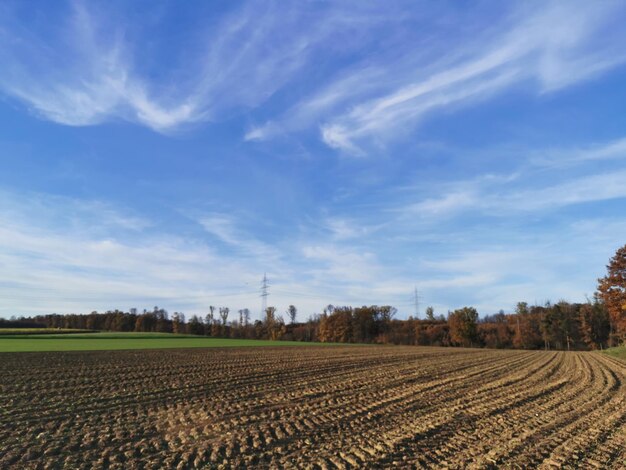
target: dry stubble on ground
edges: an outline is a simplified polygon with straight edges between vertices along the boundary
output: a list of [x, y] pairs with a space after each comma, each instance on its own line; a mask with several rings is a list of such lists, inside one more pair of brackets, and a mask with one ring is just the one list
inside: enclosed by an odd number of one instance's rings
[[496, 468], [561, 467], [568, 468], [626, 468], [626, 367], [623, 362], [595, 353], [472, 350], [404, 347], [281, 348], [0, 354], [0, 468], [304, 468], [423, 468]]

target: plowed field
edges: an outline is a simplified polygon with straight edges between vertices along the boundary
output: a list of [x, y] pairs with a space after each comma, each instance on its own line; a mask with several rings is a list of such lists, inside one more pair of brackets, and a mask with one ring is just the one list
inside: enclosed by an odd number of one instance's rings
[[626, 468], [626, 364], [598, 353], [503, 351], [397, 347], [334, 347], [330, 348], [289, 348], [0, 354], [0, 468], [248, 468], [252, 467], [295, 468], [422, 468], [496, 468]]

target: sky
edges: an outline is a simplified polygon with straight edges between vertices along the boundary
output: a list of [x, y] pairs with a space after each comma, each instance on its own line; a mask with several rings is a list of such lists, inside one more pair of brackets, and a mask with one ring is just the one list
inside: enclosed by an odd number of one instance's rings
[[401, 319], [415, 314], [414, 292], [418, 289], [418, 315], [430, 304], [437, 313], [472, 305], [482, 314], [513, 310], [517, 302], [582, 301], [592, 296], [610, 258], [626, 241], [626, 6], [622, 1], [513, 2], [319, 1], [80, 2], [1, 2], [0, 12], [0, 316], [159, 308], [191, 314], [206, 314], [209, 305], [247, 308], [259, 319], [261, 279], [266, 272], [270, 284], [268, 302], [281, 312], [294, 303], [302, 320], [329, 305], [392, 304]]

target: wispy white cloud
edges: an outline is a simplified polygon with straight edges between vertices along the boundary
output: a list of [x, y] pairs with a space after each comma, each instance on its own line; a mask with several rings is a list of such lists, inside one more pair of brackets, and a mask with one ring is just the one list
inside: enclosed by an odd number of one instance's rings
[[[605, 261], [621, 242], [618, 232], [607, 233], [606, 231], [623, 225], [612, 222], [601, 228], [605, 220], [582, 219], [572, 223], [566, 223], [559, 229], [568, 236], [548, 231], [533, 230], [532, 236], [513, 229], [508, 235], [509, 239], [505, 241], [502, 233], [485, 243], [492, 228], [487, 227], [456, 248], [438, 257], [428, 256], [423, 262], [423, 266], [432, 276], [434, 284], [427, 280], [422, 284], [427, 292], [434, 293], [438, 297], [448, 295], [448, 304], [457, 307], [469, 304], [479, 307], [481, 313], [493, 313], [501, 308], [511, 312], [518, 301], [537, 302], [566, 300], [581, 302], [594, 292], [596, 279], [602, 274]], [[451, 284], [446, 287], [445, 282], [453, 278], [466, 279], [467, 283]], [[444, 282], [440, 287], [437, 283], [439, 274]]]
[[364, 238], [370, 235], [380, 227], [363, 224], [361, 221], [349, 219], [344, 217], [329, 217], [324, 222], [326, 228], [330, 233], [334, 240], [346, 240]]
[[[170, 106], [151, 96], [148, 82], [137, 74], [132, 62], [132, 53], [124, 37], [124, 32], [111, 21], [102, 21], [82, 3], [74, 2], [65, 19], [66, 32], [61, 33], [53, 29], [49, 34], [53, 37], [41, 37], [12, 25], [5, 27], [6, 42], [0, 48], [0, 55], [7, 66], [0, 74], [0, 87], [5, 94], [16, 98], [30, 106], [35, 113], [45, 118], [66, 125], [79, 126], [96, 124], [115, 118], [133, 120], [157, 130], [165, 130], [180, 123], [198, 119], [194, 103], [183, 101]], [[4, 20], [9, 23], [10, 14]]]
[[[272, 265], [264, 253], [258, 253], [256, 259], [233, 256], [216, 249], [199, 237], [184, 237], [153, 232], [148, 225], [136, 224], [136, 217], [129, 217], [110, 205], [99, 202], [90, 203], [46, 195], [14, 195], [4, 192], [0, 207], [0, 286], [0, 294], [4, 299], [0, 315], [60, 312], [84, 313], [96, 309], [148, 307], [156, 303], [169, 309], [181, 309], [201, 314], [211, 304], [219, 303], [234, 306], [255, 308], [258, 302], [257, 281], [263, 268], [279, 269], [280, 264]], [[140, 236], [134, 236], [129, 230], [141, 230]], [[59, 219], [54, 214], [63, 214]]]
[[588, 162], [596, 162], [604, 160], [616, 160], [621, 159], [626, 160], [626, 137], [604, 143], [566, 149], [550, 149], [534, 152], [530, 159], [531, 164], [535, 166], [557, 168], [578, 165]]
[[195, 34], [194, 39], [197, 43], [189, 45], [193, 59], [179, 70], [168, 70], [165, 75], [167, 82], [176, 84], [166, 86], [150, 78], [150, 73], [142, 70], [135, 58], [143, 53], [139, 44], [131, 41], [123, 25], [129, 23], [112, 17], [109, 10], [96, 11], [94, 6], [75, 1], [64, 19], [65, 35], [53, 28], [40, 36], [21, 27], [7, 6], [2, 27], [3, 44], [0, 48], [0, 55], [5, 66], [0, 74], [0, 87], [4, 93], [26, 103], [38, 115], [58, 123], [75, 126], [92, 125], [114, 119], [133, 121], [159, 131], [171, 131], [182, 125], [207, 120], [218, 120], [238, 107], [253, 107], [264, 101], [289, 79], [303, 66], [317, 42], [325, 40], [341, 16], [332, 16], [327, 24], [318, 16], [309, 23], [296, 9], [279, 4], [250, 2], [222, 17], [217, 25], [204, 34]]
[[520, 83], [533, 80], [539, 83], [541, 92], [553, 91], [589, 78], [626, 61], [626, 56], [614, 40], [608, 40], [602, 37], [603, 26], [612, 21], [614, 13], [622, 7], [618, 2], [605, 2], [600, 5], [583, 2], [546, 4], [536, 11], [518, 11], [513, 20], [516, 24], [504, 24], [498, 33], [492, 33], [462, 50], [450, 52], [438, 69], [431, 64], [421, 64], [413, 69], [391, 64], [390, 70], [401, 68], [403, 81], [396, 89], [380, 96], [373, 96], [354, 105], [351, 110], [327, 120], [321, 131], [322, 138], [329, 146], [357, 155], [363, 153], [361, 142], [384, 138], [412, 125], [429, 111], [463, 105], [475, 100], [480, 100]]
[[528, 176], [522, 180], [526, 185], [508, 185], [508, 178], [504, 177], [500, 179], [484, 178], [462, 181], [447, 182], [441, 186], [439, 195], [427, 197], [421, 200], [393, 208], [392, 212], [400, 213], [404, 216], [420, 216], [426, 218], [445, 218], [473, 211], [495, 216], [507, 216], [514, 213], [525, 212], [554, 211], [567, 206], [626, 198], [626, 187], [624, 183], [626, 176], [626, 170], [619, 169], [609, 173], [601, 173], [572, 177], [562, 182], [551, 182], [541, 185], [541, 180], [529, 182]]
[[[312, 128], [317, 129], [322, 119], [330, 113], [343, 108], [352, 101], [366, 98], [368, 94], [378, 91], [386, 90], [389, 84], [385, 81], [385, 69], [372, 65], [358, 67], [342, 73], [335, 80], [315, 91], [311, 95], [300, 100], [290, 107], [279, 116], [262, 124], [251, 127], [244, 136], [245, 141], [266, 141], [285, 134]], [[328, 139], [333, 140], [332, 129], [326, 130]]]
[[401, 211], [419, 215], [445, 215], [475, 206], [478, 202], [477, 194], [471, 190], [464, 190], [460, 191], [454, 191], [438, 197], [429, 198], [401, 209]]
[[259, 260], [263, 260], [266, 266], [276, 266], [282, 264], [280, 251], [276, 248], [266, 243], [251, 235], [245, 230], [240, 227], [242, 217], [237, 217], [231, 214], [219, 213], [209, 213], [196, 218], [197, 222], [202, 226], [205, 231], [230, 247], [237, 251], [238, 255]]
[[[102, 201], [82, 201], [46, 194], [17, 194], [4, 191], [0, 199], [0, 294], [4, 300], [0, 315], [64, 312], [84, 313], [96, 309], [150, 307], [155, 303], [170, 310], [183, 310], [188, 313], [204, 313], [210, 304], [228, 305], [233, 309], [248, 307], [258, 316], [260, 276], [267, 271], [272, 283], [270, 302], [282, 311], [291, 303], [296, 304], [304, 318], [330, 302], [349, 303], [393, 301], [366, 289], [385, 271], [373, 253], [361, 253], [354, 242], [343, 237], [356, 235], [342, 222], [334, 223], [337, 244], [327, 244], [325, 234], [319, 238], [287, 242], [274, 245], [255, 236], [254, 231], [246, 229], [245, 217], [213, 212], [192, 219], [201, 225], [204, 231], [185, 236], [153, 230], [154, 225], [146, 219]], [[342, 240], [353, 246], [341, 245]]]
[[244, 141], [264, 141], [274, 137], [279, 134], [283, 132], [283, 130], [273, 122], [268, 122], [262, 125], [251, 127], [244, 135]]
[[558, 208], [576, 204], [604, 201], [626, 198], [626, 170], [618, 170], [618, 171], [574, 178], [562, 183], [543, 188], [518, 191], [508, 195], [495, 196], [484, 202], [487, 208], [492, 208], [502, 211], [518, 210], [533, 211]]
[[[120, 118], [136, 121], [158, 130], [164, 130], [182, 123], [198, 120], [200, 116], [196, 104], [185, 97], [155, 97], [156, 93], [149, 93], [150, 85], [147, 80], [139, 76], [134, 67], [131, 48], [124, 37], [124, 31], [112, 21], [102, 21], [105, 12], [93, 13], [83, 3], [74, 2], [64, 21], [65, 35], [54, 28], [45, 37], [37, 36], [35, 32], [21, 27], [17, 20], [12, 21], [8, 7], [4, 10], [3, 45], [0, 49], [0, 54], [6, 66], [0, 74], [0, 85], [5, 94], [12, 96], [29, 105], [36, 114], [59, 123], [76, 126], [97, 124], [110, 119]], [[165, 104], [175, 98], [173, 106]]]
[[73, 231], [82, 230], [95, 234], [103, 234], [112, 231], [123, 231], [131, 234], [150, 228], [153, 224], [151, 220], [132, 211], [119, 208], [103, 200], [84, 200], [49, 194], [44, 194], [33, 192], [22, 192], [18, 195], [8, 191], [0, 190], [0, 215], [5, 225], [20, 224], [35, 220], [40, 227], [48, 229], [72, 230]]
[[302, 254], [310, 261], [321, 263], [321, 265], [310, 268], [316, 273], [319, 280], [327, 281], [331, 279], [338, 283], [345, 284], [369, 282], [373, 282], [376, 277], [380, 275], [381, 268], [374, 254], [370, 252], [362, 252], [342, 246], [338, 246], [329, 244], [320, 244], [316, 245], [302, 246]]

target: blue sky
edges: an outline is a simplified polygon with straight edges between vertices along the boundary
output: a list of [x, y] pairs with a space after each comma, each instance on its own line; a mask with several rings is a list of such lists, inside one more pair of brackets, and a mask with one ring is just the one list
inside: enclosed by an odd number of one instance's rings
[[393, 304], [402, 318], [413, 313], [412, 292], [418, 286], [422, 307], [433, 305], [437, 313], [472, 304], [483, 314], [513, 309], [516, 302], [581, 301], [592, 294], [609, 258], [626, 240], [626, 16], [623, 1], [518, 2], [299, 2], [15, 2], [0, 4], [0, 314], [4, 315], [159, 307], [190, 313], [205, 313], [210, 305], [249, 308], [258, 318], [260, 280], [266, 271], [271, 283], [269, 302], [283, 312], [291, 302], [299, 308], [302, 319], [327, 305]]

